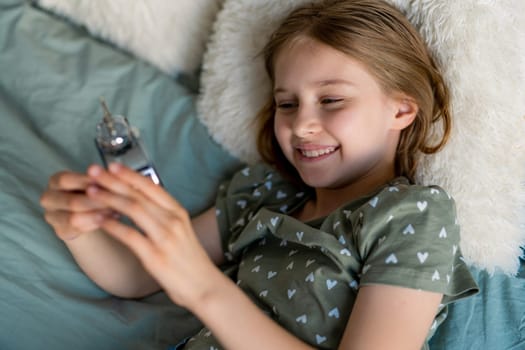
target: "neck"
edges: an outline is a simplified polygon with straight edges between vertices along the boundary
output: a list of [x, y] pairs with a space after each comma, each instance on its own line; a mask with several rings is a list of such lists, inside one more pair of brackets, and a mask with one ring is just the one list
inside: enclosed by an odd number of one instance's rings
[[376, 172], [360, 177], [358, 180], [344, 186], [333, 188], [319, 188], [315, 189], [315, 198], [306, 203], [300, 215], [301, 219], [304, 221], [312, 220], [317, 218], [324, 217], [328, 215], [343, 205], [351, 201], [367, 195], [380, 188], [395, 178], [395, 172], [392, 167], [392, 171]]

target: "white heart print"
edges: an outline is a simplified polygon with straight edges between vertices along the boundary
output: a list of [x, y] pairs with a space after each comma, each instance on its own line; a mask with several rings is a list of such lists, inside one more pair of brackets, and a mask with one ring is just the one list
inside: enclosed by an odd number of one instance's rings
[[316, 334], [316, 340], [317, 344], [320, 344], [326, 341], [327, 338], [324, 336], [322, 336], [318, 334]]
[[307, 316], [308, 315], [304, 314], [296, 318], [296, 322], [304, 324], [308, 323], [307, 322]]
[[415, 230], [413, 226], [411, 225], [413, 224], [409, 224], [404, 230], [403, 233], [404, 235], [409, 234], [413, 235], [414, 233], [415, 235]]
[[287, 194], [284, 192], [280, 190], [279, 190], [276, 195], [276, 198], [279, 199], [283, 199], [287, 197]]
[[326, 283], [328, 290], [330, 290], [336, 286], [338, 282], [336, 280], [332, 280], [328, 279], [326, 282]]
[[386, 258], [385, 263], [390, 264], [397, 264], [398, 262], [398, 260], [395, 254], [393, 253], [391, 254]]
[[309, 273], [305, 279], [306, 282], [314, 282], [314, 275], [312, 271], [310, 274]]
[[340, 253], [342, 255], [351, 256], [351, 252], [346, 248], [345, 248], [341, 250]]
[[291, 289], [293, 290], [288, 289], [287, 292], [288, 299], [292, 299], [296, 292], [296, 289]]
[[432, 277], [432, 281], [439, 281], [440, 279], [440, 275], [438, 271], [436, 269]]
[[427, 259], [429, 255], [429, 253], [427, 252], [419, 252], [418, 251], [417, 256], [421, 264], [423, 264]]
[[427, 208], [428, 202], [426, 201], [418, 201], [417, 204], [418, 209], [422, 212]]
[[333, 308], [333, 309], [329, 311], [328, 316], [330, 317], [339, 319], [340, 315], [339, 311], [337, 307]]

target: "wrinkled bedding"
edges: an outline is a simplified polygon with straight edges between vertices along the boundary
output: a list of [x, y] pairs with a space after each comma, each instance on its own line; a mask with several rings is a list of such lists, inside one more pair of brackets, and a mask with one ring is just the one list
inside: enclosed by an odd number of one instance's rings
[[140, 131], [144, 142], [168, 190], [195, 214], [213, 201], [217, 183], [239, 166], [239, 162], [211, 140], [205, 128], [195, 117], [194, 105], [196, 77], [170, 77], [105, 43], [93, 39], [83, 29], [43, 11], [24, 1], [2, 0], [0, 4], [0, 169], [0, 349], [163, 349], [189, 334], [199, 323], [185, 311], [177, 307], [162, 293], [140, 300], [122, 300], [108, 295], [91, 282], [79, 269], [66, 248], [44, 221], [38, 200], [51, 174], [63, 169], [82, 171], [91, 163], [101, 163], [93, 141], [96, 124], [103, 116], [98, 100], [102, 94], [115, 114], [125, 114]]

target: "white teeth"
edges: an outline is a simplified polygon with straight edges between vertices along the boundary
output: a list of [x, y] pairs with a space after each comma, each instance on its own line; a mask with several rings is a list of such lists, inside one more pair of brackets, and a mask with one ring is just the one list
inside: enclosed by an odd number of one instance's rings
[[336, 147], [329, 147], [325, 149], [313, 150], [301, 150], [302, 155], [309, 158], [313, 158], [317, 157], [334, 152], [335, 148]]

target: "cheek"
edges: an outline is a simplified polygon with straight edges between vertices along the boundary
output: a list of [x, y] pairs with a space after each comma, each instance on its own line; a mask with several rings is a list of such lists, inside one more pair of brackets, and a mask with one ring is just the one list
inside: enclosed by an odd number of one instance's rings
[[331, 130], [335, 130], [340, 135], [350, 135], [354, 139], [366, 140], [367, 139], [381, 136], [385, 136], [385, 132], [387, 128], [386, 117], [379, 112], [367, 109], [363, 110], [358, 108], [358, 110], [350, 111], [339, 115], [335, 118], [329, 121]]
[[359, 135], [359, 129], [361, 128], [360, 121], [354, 116], [351, 113], [347, 112], [345, 113], [340, 113], [329, 118], [325, 118], [323, 122], [323, 126], [326, 131], [330, 133], [334, 136], [339, 138], [346, 139], [348, 136], [353, 138]]

